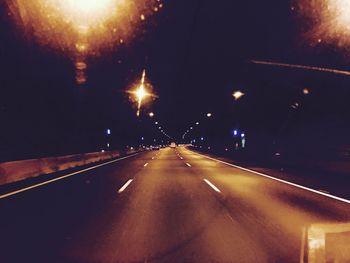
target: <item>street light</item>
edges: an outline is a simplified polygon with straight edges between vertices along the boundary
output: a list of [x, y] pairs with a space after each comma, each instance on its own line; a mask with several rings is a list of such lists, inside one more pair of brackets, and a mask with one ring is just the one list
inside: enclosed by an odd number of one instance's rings
[[[132, 94], [137, 103], [137, 112], [136, 114], [139, 118], [140, 114], [142, 105], [145, 100], [150, 97], [156, 97], [156, 96], [148, 91], [147, 92], [145, 80], [146, 76], [146, 70], [143, 70], [142, 76], [140, 82], [140, 83], [136, 90], [127, 91], [127, 92]], [[150, 113], [149, 116], [152, 117], [154, 116], [154, 113]]]
[[241, 91], [236, 91], [232, 94], [233, 96], [236, 101], [243, 97], [243, 96], [246, 94]]
[[309, 95], [310, 94], [310, 90], [308, 88], [304, 88], [303, 91], [304, 96], [305, 95]]
[[207, 117], [209, 118], [212, 117], [212, 113], [207, 113]]
[[155, 115], [153, 112], [150, 112], [149, 115], [149, 117], [153, 118]]
[[[85, 63], [87, 56], [100, 56], [102, 50], [116, 47], [116, 43], [122, 44], [125, 40], [130, 39], [135, 35], [135, 29], [138, 29], [138, 24], [155, 13], [155, 9], [160, 10], [163, 6], [162, 0], [154, 1], [140, 0], [136, 1], [128, 0], [16, 0], [4, 2], [9, 5], [9, 17], [14, 18], [19, 28], [23, 28], [23, 33], [27, 34], [27, 39], [34, 39], [40, 44], [45, 47], [49, 46], [58, 52], [63, 52], [71, 58], [75, 63]], [[76, 80], [79, 85], [87, 82], [86, 69], [76, 66]]]
[[110, 148], [110, 142], [109, 141], [111, 137], [112, 131], [109, 127], [106, 131], [107, 137], [107, 148]]
[[349, 0], [302, 0], [293, 2], [301, 2], [293, 7], [293, 11], [297, 13], [297, 16], [301, 18], [300, 21], [302, 27], [307, 30], [303, 32], [303, 36], [307, 36], [307, 40], [310, 41], [312, 46], [323, 45], [329, 46], [331, 44], [347, 52], [350, 45], [350, 26], [349, 28], [350, 20], [350, 4]]
[[[337, 23], [338, 21], [339, 26], [342, 26], [348, 30], [348, 26], [350, 22], [350, 4], [348, 0], [339, 0], [335, 1], [330, 1], [332, 2], [327, 9], [328, 13], [329, 11], [333, 12], [333, 14], [336, 20]], [[332, 3], [333, 5], [333, 6], [331, 5]]]
[[137, 116], [141, 115], [140, 114], [140, 110], [142, 105], [142, 102], [147, 95], [147, 93], [144, 86], [146, 71], [144, 70], [142, 75], [141, 82], [141, 83], [138, 89], [135, 93], [136, 96], [138, 101], [138, 105]]

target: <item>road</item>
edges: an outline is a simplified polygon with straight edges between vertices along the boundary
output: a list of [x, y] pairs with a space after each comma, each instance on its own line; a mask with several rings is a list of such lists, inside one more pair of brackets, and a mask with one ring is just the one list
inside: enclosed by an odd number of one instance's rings
[[304, 228], [316, 224], [335, 224], [350, 222], [350, 205], [346, 202], [279, 181], [207, 158], [184, 148], [172, 149], [168, 148], [157, 151], [151, 151], [134, 156], [1, 199], [0, 200], [0, 262], [13, 263], [21, 262], [50, 263], [75, 263], [162, 262], [300, 262], [300, 255], [304, 247]]

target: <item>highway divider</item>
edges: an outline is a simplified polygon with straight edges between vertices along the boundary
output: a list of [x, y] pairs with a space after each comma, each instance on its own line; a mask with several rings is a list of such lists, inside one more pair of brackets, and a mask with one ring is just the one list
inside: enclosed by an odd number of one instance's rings
[[[33, 178], [42, 175], [49, 174], [77, 167], [117, 158], [125, 154], [118, 151], [110, 151], [106, 152], [98, 152], [79, 154], [65, 156], [26, 160], [15, 161], [0, 163], [0, 185], [3, 185], [20, 181], [30, 178]], [[127, 150], [126, 154], [132, 154], [138, 152], [138, 150]]]

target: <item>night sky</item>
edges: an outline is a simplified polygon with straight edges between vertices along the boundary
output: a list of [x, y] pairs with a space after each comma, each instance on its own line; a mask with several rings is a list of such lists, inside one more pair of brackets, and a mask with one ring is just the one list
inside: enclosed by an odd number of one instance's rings
[[[5, 4], [1, 4], [0, 51], [0, 122], [0, 160], [8, 160], [100, 150], [105, 141], [105, 128], [113, 128], [113, 149], [139, 143], [140, 136], [153, 137], [161, 136], [152, 123], [157, 120], [168, 134], [179, 140], [184, 132], [197, 121], [203, 123], [197, 132], [228, 143], [226, 139], [233, 128], [244, 130], [257, 145], [277, 140], [300, 141], [311, 141], [310, 146], [335, 140], [334, 147], [348, 143], [349, 96], [350, 78], [345, 76], [253, 65], [248, 61], [255, 59], [347, 69], [349, 60], [342, 52], [331, 46], [311, 46], [301, 36], [302, 24], [293, 13], [290, 2], [277, 0], [233, 1], [178, 0], [166, 2], [163, 11], [145, 24], [131, 43], [99, 57], [88, 59], [88, 84], [81, 86], [75, 84], [74, 65], [70, 59], [35, 42], [26, 40], [8, 17]], [[144, 68], [159, 98], [145, 108], [142, 117], [138, 119], [125, 91], [140, 75]], [[243, 90], [247, 95], [235, 103], [231, 93], [236, 90]], [[150, 111], [155, 112], [156, 118], [151, 120], [145, 115]], [[311, 92], [309, 96], [303, 96], [302, 91], [306, 86]], [[210, 121], [205, 118], [206, 112], [212, 112], [214, 117]], [[301, 105], [297, 110], [291, 107], [295, 101]]]

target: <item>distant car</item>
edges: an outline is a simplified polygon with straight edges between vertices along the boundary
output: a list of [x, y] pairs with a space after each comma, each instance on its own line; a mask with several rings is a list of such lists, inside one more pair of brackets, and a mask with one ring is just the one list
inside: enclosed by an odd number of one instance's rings
[[152, 148], [151, 146], [152, 150], [160, 150], [160, 147], [158, 146], [152, 146]]
[[173, 142], [170, 144], [170, 148], [176, 148], [176, 144], [177, 143]]

